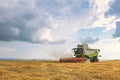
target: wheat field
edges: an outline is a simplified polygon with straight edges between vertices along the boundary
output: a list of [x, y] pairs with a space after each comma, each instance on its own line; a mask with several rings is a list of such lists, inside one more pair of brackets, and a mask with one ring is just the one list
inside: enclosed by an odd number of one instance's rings
[[93, 63], [88, 62], [84, 63], [62, 63], [51, 61], [24, 61], [20, 60], [16, 61], [15, 60], [11, 61], [2, 61], [1, 59], [0, 64], [0, 80], [120, 80], [120, 62], [119, 60], [113, 61], [104, 61]]

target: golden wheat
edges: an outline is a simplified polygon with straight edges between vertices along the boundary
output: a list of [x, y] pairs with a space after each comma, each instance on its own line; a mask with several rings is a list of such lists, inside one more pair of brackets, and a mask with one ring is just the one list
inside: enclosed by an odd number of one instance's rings
[[0, 80], [120, 80], [120, 61], [104, 61], [93, 63], [85, 62], [87, 63], [62, 63], [50, 61], [46, 62], [48, 61], [0, 61]]

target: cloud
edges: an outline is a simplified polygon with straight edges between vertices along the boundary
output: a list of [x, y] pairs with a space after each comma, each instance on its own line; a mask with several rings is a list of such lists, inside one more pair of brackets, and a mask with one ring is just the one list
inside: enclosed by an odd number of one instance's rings
[[120, 2], [119, 0], [112, 0], [112, 3], [108, 4], [110, 5], [109, 9], [105, 14], [106, 17], [111, 16], [115, 16], [116, 17], [115, 21], [114, 21], [116, 25], [114, 25], [116, 28], [115, 34], [113, 34], [113, 36], [114, 38], [119, 37], [120, 37], [120, 4], [119, 6]]
[[83, 9], [83, 5], [85, 8], [88, 4], [87, 5], [88, 1], [86, 0], [67, 0], [63, 1], [59, 0], [55, 0], [51, 1], [47, 0], [36, 0], [36, 4], [40, 7], [44, 7], [45, 9], [45, 11], [46, 9], [48, 13], [53, 14], [53, 16], [58, 17], [64, 17], [72, 15], [73, 12], [74, 14], [74, 10], [78, 10], [79, 13], [79, 11], [83, 12], [79, 9]]
[[[45, 43], [54, 44], [65, 43], [66, 41], [66, 37], [70, 36], [71, 35], [80, 29], [84, 27], [78, 27], [83, 25], [80, 24], [84, 22], [83, 19], [81, 19], [73, 21], [72, 19], [74, 18], [76, 13], [78, 12], [88, 14], [85, 11], [89, 7], [84, 7], [84, 12], [79, 9], [82, 9], [83, 5], [82, 3], [83, 3], [87, 6], [88, 5], [88, 1], [86, 0], [75, 0], [77, 1], [71, 0], [62, 1], [60, 0], [52, 1], [52, 2], [48, 0], [42, 1], [44, 0], [30, 0], [32, 1], [26, 0], [14, 0], [10, 2], [9, 0], [5, 0], [2, 2], [0, 2], [0, 17], [1, 15], [0, 22], [0, 40], [3, 41], [22, 41], [34, 43]], [[49, 1], [49, 5], [48, 3]], [[85, 18], [84, 20], [86, 20]], [[68, 15], [69, 14], [71, 15]]]
[[119, 53], [120, 51], [119, 46], [120, 48], [120, 44], [119, 40], [120, 38], [109, 38], [101, 40], [100, 40], [97, 42], [93, 44], [90, 44], [90, 47], [93, 48], [100, 49], [100, 54], [98, 54], [102, 56], [101, 57], [100, 59], [109, 60], [116, 59], [120, 59], [120, 54]]
[[45, 43], [52, 44], [65, 43], [67, 39], [74, 35], [74, 33], [75, 33], [81, 29], [86, 28], [100, 27], [104, 27], [107, 29], [104, 31], [112, 30], [110, 29], [115, 28], [115, 21], [114, 21], [116, 17], [112, 16], [113, 17], [107, 17], [107, 19], [104, 15], [104, 14], [107, 10], [108, 12], [110, 0], [103, 1], [87, 0], [68, 0], [64, 1], [58, 0], [51, 1], [47, 0], [13, 0], [10, 2], [9, 0], [5, 0], [1, 2], [0, 3], [0, 17], [1, 15], [0, 22], [0, 40], [3, 41], [24, 41], [34, 43]]
[[97, 37], [95, 37], [91, 34], [86, 37], [84, 37], [80, 39], [81, 43], [94, 43], [98, 41], [100, 39]]
[[106, 12], [106, 16], [110, 15], [114, 15], [118, 17], [120, 17], [120, 13], [119, 15], [120, 11], [120, 7], [119, 3], [120, 5], [120, 0], [112, 0], [112, 3], [110, 3], [110, 7], [108, 11]]
[[6, 54], [7, 53], [11, 53], [16, 51], [16, 49], [7, 47], [0, 47], [0, 52]]
[[0, 45], [0, 58], [9, 58], [13, 57], [13, 54], [15, 57], [14, 52], [15, 54], [17, 50], [16, 49], [11, 47], [3, 46]]
[[56, 23], [53, 17], [43, 9], [42, 8], [38, 8], [35, 3], [35, 0], [30, 0], [32, 1], [26, 0], [13, 0], [11, 1], [7, 0], [3, 0], [5, 1], [0, 1], [0, 17], [1, 15], [0, 22], [0, 40], [3, 41], [24, 41], [34, 43], [60, 43], [65, 42], [65, 41], [57, 39], [53, 37], [52, 38], [51, 30], [55, 28], [56, 27]]
[[113, 3], [113, 0], [100, 0], [102, 1], [94, 0], [90, 0], [91, 14], [93, 16], [90, 17], [91, 21], [90, 22], [86, 28], [99, 27], [104, 27], [105, 28], [104, 32], [109, 31], [114, 28], [115, 28], [116, 18], [115, 16], [110, 16], [106, 17], [105, 13], [108, 12], [108, 11], [110, 7], [110, 3]]

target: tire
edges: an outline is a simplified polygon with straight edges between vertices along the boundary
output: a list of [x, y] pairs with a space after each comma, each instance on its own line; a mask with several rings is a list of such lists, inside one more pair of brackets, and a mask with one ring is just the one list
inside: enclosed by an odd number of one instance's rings
[[95, 58], [90, 59], [90, 62], [98, 62], [98, 61], [97, 57], [93, 57]]
[[89, 60], [91, 61], [89, 62], [94, 62], [94, 58], [93, 58]]

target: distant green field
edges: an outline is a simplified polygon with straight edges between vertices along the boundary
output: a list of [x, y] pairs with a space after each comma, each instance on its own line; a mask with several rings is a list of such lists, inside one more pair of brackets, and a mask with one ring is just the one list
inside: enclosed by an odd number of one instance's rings
[[104, 61], [93, 63], [85, 62], [87, 63], [61, 63], [53, 61], [19, 61], [21, 60], [15, 61], [16, 60], [11, 61], [7, 60], [8, 61], [0, 61], [0, 80], [120, 80], [120, 62], [119, 60], [113, 61]]

